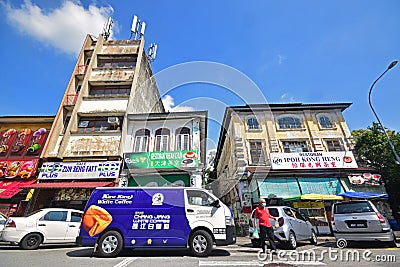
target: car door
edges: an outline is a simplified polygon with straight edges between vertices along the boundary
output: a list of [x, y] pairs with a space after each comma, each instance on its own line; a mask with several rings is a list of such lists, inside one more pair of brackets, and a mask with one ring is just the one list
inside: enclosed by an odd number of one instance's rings
[[64, 211], [60, 210], [61, 211], [48, 211], [37, 223], [37, 227], [45, 236], [45, 243], [53, 243], [64, 242], [66, 233], [68, 228], [67, 215], [68, 217], [68, 211]]
[[79, 229], [82, 218], [82, 212], [73, 211], [69, 211], [68, 218], [68, 226], [65, 237], [65, 241], [68, 242], [75, 242], [77, 237], [79, 233]]
[[307, 223], [305, 218], [301, 215], [299, 211], [295, 209], [291, 209], [291, 210], [295, 217], [296, 231], [295, 233], [298, 240], [300, 240], [309, 239], [311, 236], [311, 230], [308, 224]]

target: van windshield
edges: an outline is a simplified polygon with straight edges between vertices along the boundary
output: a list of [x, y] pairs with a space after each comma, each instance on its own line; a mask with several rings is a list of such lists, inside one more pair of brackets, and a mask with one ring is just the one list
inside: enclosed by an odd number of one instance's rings
[[367, 202], [351, 202], [349, 203], [339, 203], [335, 205], [335, 208], [334, 213], [336, 214], [355, 213], [372, 212], [374, 211], [370, 204]]

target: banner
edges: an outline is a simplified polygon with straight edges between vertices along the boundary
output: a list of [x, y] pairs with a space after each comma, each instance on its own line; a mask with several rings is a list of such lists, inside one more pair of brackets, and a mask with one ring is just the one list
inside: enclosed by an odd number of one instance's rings
[[355, 160], [353, 153], [349, 151], [345, 151], [341, 152], [312, 152], [290, 153], [270, 153], [271, 161], [272, 165], [272, 169], [319, 169], [342, 168], [357, 168], [358, 166]]
[[124, 160], [126, 164], [129, 169], [142, 168], [189, 168], [198, 167], [198, 155], [197, 150], [184, 150], [182, 151], [172, 151], [164, 152], [166, 151], [156, 152], [128, 153], [124, 153]]
[[39, 175], [38, 179], [45, 179], [49, 180], [54, 179], [80, 179], [107, 178], [114, 179], [118, 177], [121, 164], [121, 162], [117, 161], [107, 161], [105, 162], [45, 162], [42, 166]]

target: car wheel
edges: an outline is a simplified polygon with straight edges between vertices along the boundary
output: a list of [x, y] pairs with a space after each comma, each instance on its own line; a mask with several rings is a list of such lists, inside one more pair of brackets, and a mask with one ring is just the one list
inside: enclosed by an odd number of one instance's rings
[[294, 248], [295, 250], [297, 246], [297, 242], [296, 237], [293, 231], [290, 231], [289, 236], [288, 244], [289, 248], [294, 250]]
[[123, 239], [120, 233], [116, 231], [108, 231], [101, 236], [98, 242], [97, 253], [99, 256], [104, 257], [114, 257], [118, 255], [122, 249], [123, 245]]
[[311, 232], [311, 239], [310, 240], [311, 244], [316, 245], [317, 243], [317, 237], [313, 229]]
[[257, 248], [261, 247], [261, 244], [260, 239], [251, 239], [252, 246], [255, 248]]
[[195, 256], [200, 257], [204, 257], [208, 256], [211, 252], [213, 246], [213, 242], [212, 238], [209, 233], [203, 230], [198, 230], [192, 234], [189, 240], [189, 246], [191, 253]]
[[42, 242], [43, 240], [42, 236], [40, 234], [36, 233], [30, 233], [23, 238], [19, 245], [22, 249], [30, 250], [34, 250], [38, 248]]

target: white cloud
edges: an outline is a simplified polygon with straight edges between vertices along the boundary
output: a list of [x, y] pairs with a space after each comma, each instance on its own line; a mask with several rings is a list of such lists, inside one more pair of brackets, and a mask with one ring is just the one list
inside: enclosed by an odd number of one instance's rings
[[286, 58], [285, 56], [279, 54], [277, 55], [278, 59], [278, 64], [280, 65], [284, 63]]
[[165, 95], [162, 99], [162, 101], [167, 112], [182, 112], [193, 111], [195, 110], [193, 107], [189, 106], [179, 105], [175, 107], [174, 99], [173, 97], [169, 95]]
[[281, 100], [284, 102], [294, 102], [296, 101], [294, 97], [291, 95], [289, 94], [291, 93], [286, 93], [282, 95], [281, 96]]
[[82, 46], [84, 40], [87, 34], [91, 34], [97, 37], [102, 31], [104, 24], [113, 12], [112, 6], [98, 7], [92, 3], [86, 10], [78, 0], [73, 1], [69, 0], [64, 1], [61, 6], [46, 13], [43, 9], [33, 3], [29, 0], [25, 0], [24, 4], [19, 8], [15, 8], [8, 4], [2, 4], [5, 8], [9, 23], [23, 33], [43, 43], [51, 46], [63, 52], [74, 56], [78, 54]]

